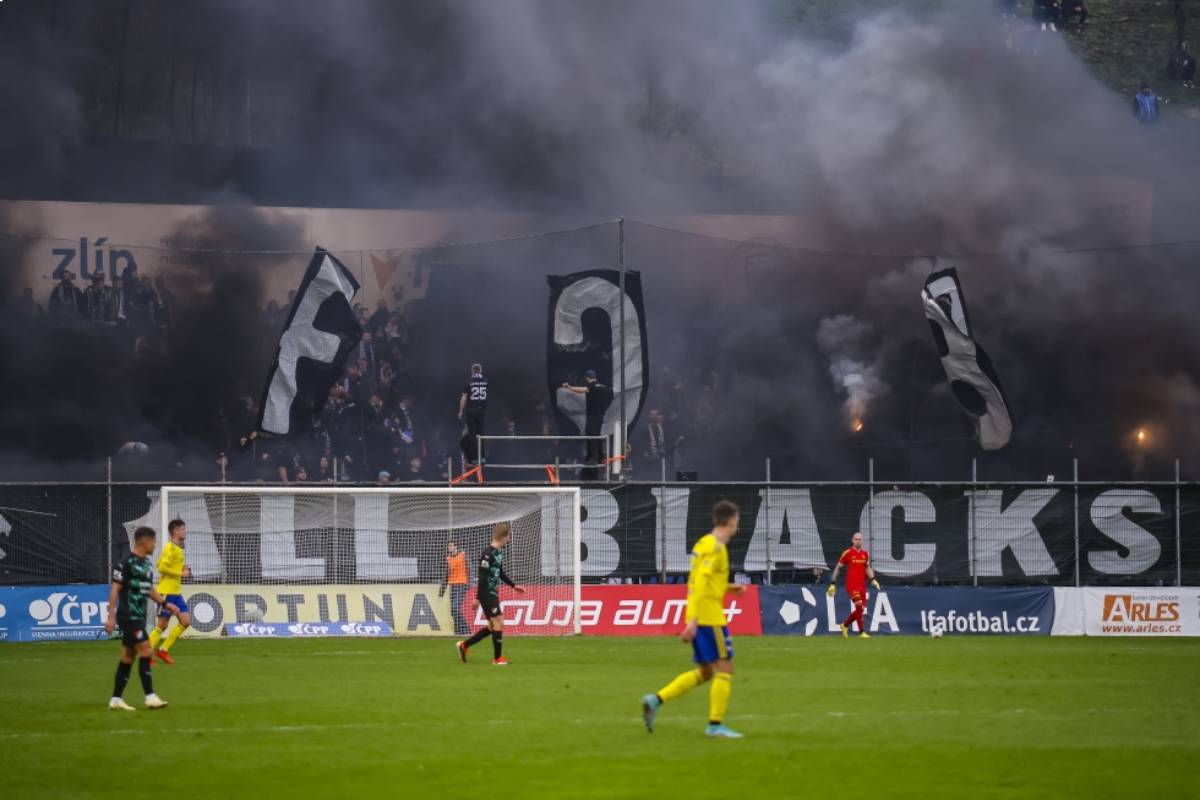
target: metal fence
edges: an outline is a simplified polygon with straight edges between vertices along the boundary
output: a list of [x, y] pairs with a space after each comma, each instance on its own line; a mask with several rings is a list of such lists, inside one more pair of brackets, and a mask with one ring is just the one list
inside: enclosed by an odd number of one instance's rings
[[[1175, 481], [1129, 483], [1084, 481], [996, 482], [992, 481], [898, 482], [878, 479], [870, 468], [867, 482], [685, 482], [668, 480], [664, 464], [658, 481], [584, 484], [583, 575], [590, 582], [669, 582], [683, 580], [688, 568], [688, 550], [711, 527], [710, 508], [720, 499], [731, 499], [742, 508], [741, 527], [730, 547], [731, 566], [740, 579], [760, 583], [822, 583], [856, 531], [862, 531], [880, 579], [889, 584], [1014, 585], [1200, 585], [1200, 483]], [[127, 531], [137, 524], [157, 525], [157, 483], [92, 482], [0, 484], [0, 584], [103, 583], [128, 546]]]

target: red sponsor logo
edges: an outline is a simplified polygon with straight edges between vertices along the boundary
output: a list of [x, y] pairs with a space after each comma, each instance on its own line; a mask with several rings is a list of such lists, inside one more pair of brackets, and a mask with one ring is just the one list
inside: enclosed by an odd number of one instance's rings
[[[590, 635], [676, 635], [686, 626], [686, 585], [584, 585], [580, 610], [582, 633]], [[519, 595], [506, 588], [501, 593], [501, 604], [506, 632], [528, 635], [559, 635], [571, 632], [573, 623], [573, 587], [557, 585], [539, 587], [529, 586], [526, 594]], [[744, 594], [726, 596], [725, 615], [731, 633], [742, 635], [761, 635], [761, 620], [757, 587], [749, 586]], [[473, 622], [477, 627], [486, 623], [481, 610], [475, 610]], [[468, 619], [472, 617], [469, 600], [466, 609]]]

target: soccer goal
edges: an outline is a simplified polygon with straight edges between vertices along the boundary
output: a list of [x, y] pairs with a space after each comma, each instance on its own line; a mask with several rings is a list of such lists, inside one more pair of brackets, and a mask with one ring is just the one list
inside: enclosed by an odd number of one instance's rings
[[483, 623], [479, 610], [471, 608], [480, 558], [498, 522], [508, 522], [512, 534], [504, 551], [504, 571], [527, 590], [523, 595], [503, 586], [500, 595], [506, 621], [528, 634], [557, 635], [581, 632], [580, 543], [581, 505], [578, 487], [451, 487], [207, 486], [162, 486], [159, 511], [159, 535], [165, 539], [170, 521], [177, 518], [187, 523], [186, 555], [191, 574], [183, 592], [191, 608], [196, 635], [241, 634], [228, 628], [231, 623], [272, 623], [283, 631], [325, 630], [321, 623], [361, 624], [401, 635], [459, 635]]

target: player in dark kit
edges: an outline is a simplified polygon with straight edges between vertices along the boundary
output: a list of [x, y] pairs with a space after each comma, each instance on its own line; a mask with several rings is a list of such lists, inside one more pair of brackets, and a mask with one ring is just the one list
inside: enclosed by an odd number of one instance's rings
[[154, 576], [149, 557], [155, 549], [156, 532], [148, 527], [138, 527], [134, 533], [131, 555], [114, 571], [109, 596], [105, 632], [111, 635], [118, 622], [121, 631], [123, 649], [116, 673], [113, 693], [109, 705], [110, 710], [135, 711], [122, 698], [131, 673], [134, 656], [138, 657], [138, 670], [145, 697], [145, 706], [150, 709], [161, 709], [167, 707], [167, 702], [154, 694], [151, 675], [152, 649], [147, 634], [148, 599], [152, 600], [174, 615], [180, 610], [154, 589]]
[[516, 584], [503, 570], [503, 549], [510, 536], [510, 525], [503, 521], [495, 526], [490, 545], [486, 547], [480, 559], [478, 573], [477, 596], [472, 605], [472, 610], [482, 607], [487, 620], [487, 626], [482, 628], [467, 640], [457, 642], [456, 647], [460, 660], [466, 664], [468, 648], [491, 635], [493, 642], [494, 654], [493, 665], [507, 665], [508, 661], [502, 656], [503, 618], [500, 605], [499, 588], [501, 581], [520, 593], [525, 593], [525, 587]]
[[463, 389], [460, 398], [458, 418], [466, 422], [465, 440], [463, 446], [464, 455], [470, 463], [478, 463], [480, 454], [476, 453], [478, 442], [477, 436], [483, 435], [488, 394], [488, 380], [482, 373], [482, 365], [477, 363], [471, 366], [471, 374]]

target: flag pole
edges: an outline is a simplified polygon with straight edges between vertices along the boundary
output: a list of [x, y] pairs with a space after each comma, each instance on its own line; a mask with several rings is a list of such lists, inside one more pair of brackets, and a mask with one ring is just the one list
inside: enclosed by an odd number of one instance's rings
[[[614, 455], [624, 455], [624, 446], [627, 436], [626, 401], [627, 386], [626, 381], [626, 317], [625, 313], [626, 297], [625, 236], [624, 218], [617, 219], [618, 238], [619, 300], [620, 304], [619, 311], [620, 345], [619, 355], [621, 364], [620, 422], [620, 435], [619, 440], [622, 452]], [[618, 460], [617, 464], [619, 471], [623, 473], [622, 464]]]

